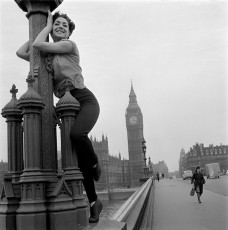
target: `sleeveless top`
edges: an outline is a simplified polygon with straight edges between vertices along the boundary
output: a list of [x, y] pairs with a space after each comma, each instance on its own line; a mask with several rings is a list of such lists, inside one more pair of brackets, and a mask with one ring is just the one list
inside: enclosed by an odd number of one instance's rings
[[58, 98], [60, 98], [65, 94], [66, 90], [66, 83], [70, 84], [70, 89], [78, 88], [80, 89], [85, 88], [84, 81], [84, 79], [82, 75], [82, 70], [79, 64], [80, 59], [78, 50], [76, 45], [74, 42], [67, 39], [61, 39], [71, 42], [72, 46], [73, 47], [71, 52], [66, 54], [62, 53], [48, 54], [47, 58], [46, 59], [46, 67], [49, 73], [51, 73], [53, 77], [53, 81], [54, 93]]

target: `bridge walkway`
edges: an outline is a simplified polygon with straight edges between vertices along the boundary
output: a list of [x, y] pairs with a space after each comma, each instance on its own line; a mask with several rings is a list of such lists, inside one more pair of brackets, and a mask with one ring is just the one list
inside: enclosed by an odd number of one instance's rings
[[177, 180], [165, 180], [155, 181], [155, 191], [153, 213], [153, 221], [152, 230], [228, 230], [228, 221], [227, 217], [228, 209], [228, 197], [211, 192], [204, 189], [204, 192], [202, 196], [202, 204], [198, 203], [196, 195], [193, 197], [190, 196], [191, 185], [182, 182]]

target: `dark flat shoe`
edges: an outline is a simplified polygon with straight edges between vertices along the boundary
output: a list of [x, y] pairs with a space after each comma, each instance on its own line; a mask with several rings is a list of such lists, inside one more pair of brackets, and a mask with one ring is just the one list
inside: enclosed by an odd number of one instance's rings
[[99, 217], [100, 213], [103, 208], [103, 206], [100, 200], [98, 198], [97, 200], [93, 206], [91, 207], [90, 208], [90, 215], [91, 215], [89, 219], [89, 223], [97, 223], [99, 221]]
[[101, 174], [101, 168], [99, 162], [98, 162], [95, 168], [93, 166], [93, 177], [95, 181], [99, 181]]

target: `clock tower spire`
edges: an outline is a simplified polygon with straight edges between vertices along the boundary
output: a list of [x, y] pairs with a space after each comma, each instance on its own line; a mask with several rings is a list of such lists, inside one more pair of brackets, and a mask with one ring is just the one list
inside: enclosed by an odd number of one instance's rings
[[131, 84], [131, 88], [129, 98], [129, 104], [127, 108], [127, 110], [130, 110], [134, 108], [138, 108], [140, 111], [140, 109], [137, 103], [136, 95], [134, 91], [132, 81]]
[[144, 157], [142, 149], [142, 141], [144, 140], [143, 133], [143, 118], [141, 110], [137, 102], [137, 100], [136, 95], [134, 91], [132, 81], [131, 84], [131, 88], [129, 96], [129, 103], [126, 110], [126, 115], [125, 113], [127, 131], [128, 141], [129, 162], [130, 168], [131, 182], [131, 186], [137, 186], [140, 184], [139, 180], [143, 177]]

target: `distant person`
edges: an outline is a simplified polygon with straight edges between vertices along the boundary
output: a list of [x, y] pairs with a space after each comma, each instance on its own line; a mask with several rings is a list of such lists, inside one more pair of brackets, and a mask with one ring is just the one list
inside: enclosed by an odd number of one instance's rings
[[[84, 80], [79, 62], [80, 59], [78, 49], [74, 41], [70, 40], [69, 38], [75, 28], [75, 25], [67, 15], [56, 12], [53, 16], [49, 10], [48, 15], [47, 24], [44, 28], [38, 35], [32, 45], [35, 49], [41, 51], [46, 54], [47, 69], [53, 77], [54, 94], [59, 98], [63, 97], [66, 91], [67, 82], [70, 86], [70, 93], [80, 104], [81, 108], [71, 129], [70, 137], [72, 144], [75, 147], [78, 159], [78, 164], [84, 178], [83, 181], [84, 186], [90, 205], [90, 212], [89, 223], [98, 223], [100, 213], [103, 207], [102, 202], [98, 199], [95, 188], [94, 180], [99, 181], [101, 173], [101, 168], [98, 159], [88, 135], [94, 126], [98, 118], [100, 110], [98, 102], [94, 95], [84, 84]], [[29, 55], [29, 42], [26, 42], [17, 52], [18, 57], [30, 62]], [[54, 42], [48, 42], [47, 39], [50, 34]]]
[[159, 183], [159, 173], [157, 171], [156, 176], [156, 177]]
[[162, 173], [162, 177], [164, 180], [164, 173]]
[[201, 203], [201, 199], [200, 198], [203, 192], [203, 184], [205, 184], [205, 180], [203, 175], [200, 170], [200, 166], [197, 166], [195, 171], [193, 175], [191, 180], [191, 184], [193, 184], [193, 188], [194, 188], [197, 194], [198, 202]]

